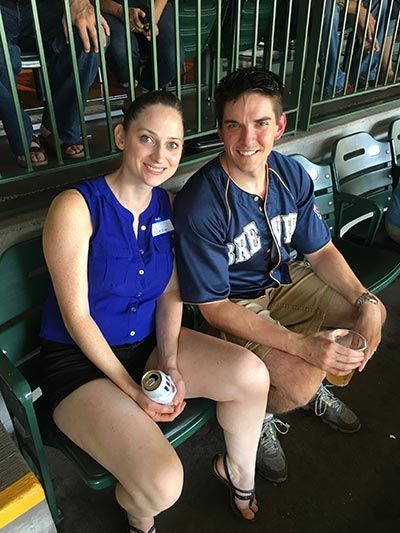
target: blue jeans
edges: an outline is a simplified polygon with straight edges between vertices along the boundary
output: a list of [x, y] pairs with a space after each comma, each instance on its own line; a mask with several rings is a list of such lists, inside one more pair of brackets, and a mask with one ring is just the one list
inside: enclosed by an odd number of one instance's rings
[[[341, 8], [337, 5], [335, 0], [327, 0], [324, 13], [321, 45], [319, 57], [320, 75], [321, 77], [326, 60], [328, 64], [324, 90], [325, 96], [332, 96], [334, 92], [333, 88], [336, 71], [336, 64], [340, 50], [340, 37], [339, 26], [341, 15]], [[380, 4], [382, 4], [381, 12], [376, 34], [379, 45], [382, 49], [384, 35], [387, 5], [387, 0], [372, 0], [371, 5], [371, 13], [376, 21]], [[380, 54], [374, 51], [369, 75], [369, 79], [374, 80], [376, 77]], [[370, 54], [364, 53], [360, 69], [360, 77], [367, 77], [368, 69], [370, 58]], [[339, 67], [335, 92], [343, 91], [346, 76], [345, 72]], [[356, 45], [354, 53], [352, 65], [358, 68], [360, 56], [363, 52], [360, 47]], [[333, 20], [330, 43], [327, 42], [331, 21], [332, 6], [334, 6]], [[364, 0], [364, 4], [368, 9], [369, 0]]]
[[[80, 141], [81, 136], [78, 109], [78, 101], [76, 95], [72, 70], [72, 63], [69, 46], [66, 42], [61, 23], [63, 13], [60, 2], [55, 2], [51, 0], [38, 0], [37, 4], [51, 87], [55, 114], [60, 139], [66, 143], [72, 144]], [[21, 48], [31, 50], [36, 48], [33, 40], [34, 30], [30, 0], [0, 0], [0, 7], [3, 19], [13, 71], [15, 75], [21, 71]], [[12, 151], [17, 155], [23, 155], [23, 148], [4, 58], [3, 50], [0, 45], [0, 116]], [[99, 54], [83, 52], [81, 41], [74, 28], [77, 59], [81, 85], [83, 105], [85, 105], [89, 88], [96, 76], [99, 65]], [[23, 123], [29, 145], [32, 140], [32, 126], [31, 121], [26, 111], [22, 109]], [[43, 114], [42, 124], [51, 131], [51, 125], [47, 105]]]
[[[174, 10], [172, 4], [168, 1], [158, 23], [159, 34], [156, 39], [158, 64], [158, 78], [159, 86], [163, 87], [176, 78], [175, 37]], [[108, 65], [120, 83], [125, 85], [129, 83], [129, 77], [125, 39], [125, 32], [123, 22], [114, 16], [103, 13], [110, 27], [111, 39], [106, 54]], [[154, 88], [152, 63], [151, 58], [151, 43], [142, 34], [130, 32], [134, 76], [145, 89], [150, 90]], [[129, 0], [129, 7], [138, 7], [148, 13], [147, 2], [136, 0]], [[181, 64], [184, 60], [184, 50], [181, 42], [180, 50]], [[145, 63], [140, 73], [140, 62], [144, 59]], [[122, 0], [115, 1], [122, 4]]]

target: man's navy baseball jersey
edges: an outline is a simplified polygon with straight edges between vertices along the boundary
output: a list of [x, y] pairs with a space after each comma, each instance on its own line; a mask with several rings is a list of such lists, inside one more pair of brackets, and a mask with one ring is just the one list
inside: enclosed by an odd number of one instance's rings
[[185, 302], [200, 303], [217, 301], [229, 298], [254, 298], [263, 293], [265, 289], [291, 283], [287, 264], [290, 259], [290, 244], [303, 253], [311, 253], [320, 249], [330, 241], [330, 232], [314, 203], [313, 185], [310, 177], [299, 163], [273, 150], [268, 158], [268, 187], [266, 199], [242, 190], [225, 172], [218, 157], [206, 165], [190, 178], [175, 199], [176, 248], [177, 264], [182, 297]]

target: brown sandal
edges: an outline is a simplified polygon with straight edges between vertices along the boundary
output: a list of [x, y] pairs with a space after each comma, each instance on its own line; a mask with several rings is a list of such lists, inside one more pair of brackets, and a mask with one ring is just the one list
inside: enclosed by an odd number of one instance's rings
[[[41, 161], [33, 161], [31, 157], [31, 162], [33, 167], [38, 167], [43, 166], [48, 164], [48, 159], [47, 154], [45, 150], [40, 141], [39, 137], [33, 134], [32, 138], [32, 142], [36, 142], [37, 146], [31, 146], [29, 149], [29, 154], [38, 154], [40, 153], [44, 155], [44, 159]], [[16, 161], [18, 165], [22, 168], [27, 168], [28, 166], [27, 162], [24, 158], [22, 159], [16, 156]], [[21, 156], [24, 157], [22, 153]]]
[[[73, 143], [69, 143], [63, 142], [60, 144], [61, 154], [64, 159], [74, 159], [81, 158], [85, 156], [85, 152], [83, 146], [81, 151], [73, 154], [68, 151], [69, 147], [76, 146], [83, 144], [81, 142]], [[55, 139], [51, 132], [48, 136], [40, 135], [41, 144], [44, 146], [50, 151], [54, 153], [56, 152]]]
[[[238, 488], [233, 485], [230, 475], [227, 463], [227, 455], [226, 452], [223, 456], [219, 455], [220, 454], [215, 455], [212, 461], [212, 465], [213, 471], [216, 477], [222, 482], [229, 487], [230, 491], [231, 500], [231, 504], [233, 511], [245, 520], [251, 522], [255, 520], [256, 516], [256, 512], [252, 509], [252, 505], [255, 499], [255, 489], [247, 490], [243, 490]], [[244, 517], [240, 509], [236, 506], [235, 498], [249, 502], [248, 507], [253, 512], [254, 516], [251, 520]], [[226, 479], [220, 474], [217, 468], [217, 461], [222, 457], [223, 466]]]

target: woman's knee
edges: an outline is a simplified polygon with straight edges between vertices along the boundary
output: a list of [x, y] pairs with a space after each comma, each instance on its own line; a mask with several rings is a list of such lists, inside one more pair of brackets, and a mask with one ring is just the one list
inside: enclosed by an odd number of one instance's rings
[[[131, 497], [135, 500], [141, 500], [143, 507], [150, 510], [155, 515], [171, 507], [179, 498], [181, 494], [183, 485], [183, 467], [176, 453], [173, 450], [164, 461], [155, 461], [153, 467], [141, 484], [136, 481], [133, 482]], [[138, 486], [142, 485], [140, 492], [140, 496], [138, 496]]]
[[230, 370], [232, 377], [241, 387], [251, 391], [261, 390], [268, 392], [270, 381], [269, 373], [267, 367], [259, 357], [245, 348], [240, 346], [235, 346], [236, 357], [232, 358], [232, 362]]

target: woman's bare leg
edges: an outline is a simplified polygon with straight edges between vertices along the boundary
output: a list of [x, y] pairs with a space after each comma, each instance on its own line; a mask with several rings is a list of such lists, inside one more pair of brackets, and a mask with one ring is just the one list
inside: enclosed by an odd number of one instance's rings
[[[224, 432], [230, 470], [233, 483], [240, 489], [252, 489], [254, 485], [256, 454], [265, 411], [269, 385], [269, 377], [267, 369], [257, 356], [242, 347], [190, 330], [183, 328], [180, 335], [178, 357], [178, 367], [184, 379], [188, 397], [206, 397], [217, 401], [217, 418]], [[244, 510], [242, 515], [251, 519], [254, 515], [248, 508], [248, 502], [237, 500], [237, 506]], [[157, 354], [153, 353], [147, 364], [147, 368], [154, 368]], [[222, 465], [218, 464], [219, 473], [223, 473]]]
[[118, 481], [116, 488], [116, 497], [121, 506], [127, 511], [131, 523], [146, 531], [152, 526], [154, 516], [173, 505], [181, 493], [183, 478], [182, 466], [175, 452], [158, 427], [135, 402], [108, 379], [97, 379], [82, 386], [72, 393], [59, 404], [54, 413], [54, 419], [58, 427], [72, 440], [114, 475]]

